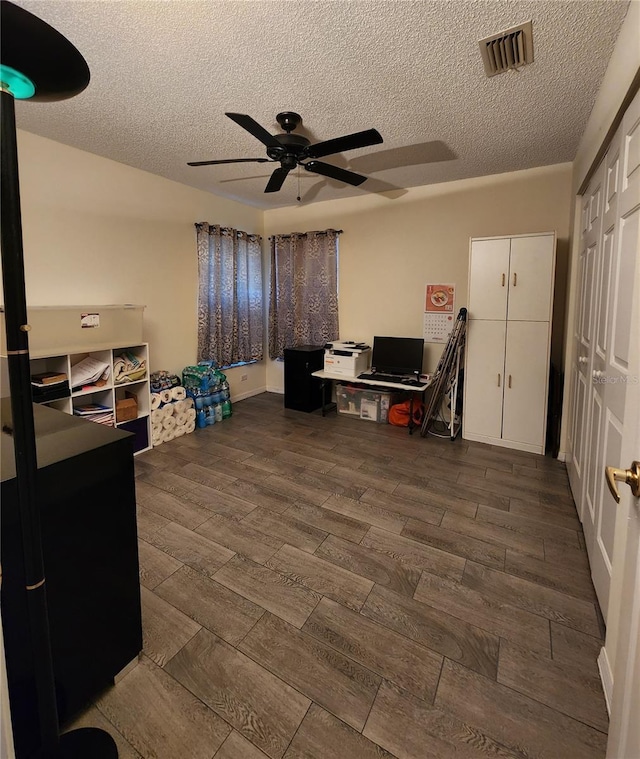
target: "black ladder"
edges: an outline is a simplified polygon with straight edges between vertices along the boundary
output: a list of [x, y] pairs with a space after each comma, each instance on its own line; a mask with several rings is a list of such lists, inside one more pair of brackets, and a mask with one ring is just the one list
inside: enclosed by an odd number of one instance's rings
[[[461, 428], [461, 418], [456, 422], [456, 409], [460, 374], [462, 366], [467, 324], [467, 308], [461, 308], [459, 312], [453, 329], [440, 359], [434, 375], [433, 387], [421, 426], [421, 436], [424, 437], [429, 433], [439, 437], [450, 437], [454, 440]], [[449, 395], [451, 411], [451, 417], [447, 432], [437, 431], [435, 427], [445, 395]]]

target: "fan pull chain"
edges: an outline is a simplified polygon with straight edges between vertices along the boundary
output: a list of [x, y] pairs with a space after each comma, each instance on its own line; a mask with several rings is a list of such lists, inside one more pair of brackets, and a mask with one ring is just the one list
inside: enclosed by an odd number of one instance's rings
[[300, 188], [300, 167], [298, 164], [297, 179], [298, 190], [297, 197], [297, 201], [301, 203]]

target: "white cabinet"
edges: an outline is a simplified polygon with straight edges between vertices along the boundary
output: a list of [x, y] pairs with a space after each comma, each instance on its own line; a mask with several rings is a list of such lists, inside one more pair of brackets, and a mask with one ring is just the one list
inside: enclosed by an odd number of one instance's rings
[[469, 439], [471, 435], [499, 439], [502, 433], [503, 382], [504, 372], [506, 329], [506, 322], [494, 320], [469, 320], [467, 327], [463, 415], [464, 437]]
[[470, 281], [468, 313], [471, 318], [502, 320], [506, 319], [509, 275], [510, 238], [494, 240], [480, 240], [472, 242], [470, 258]]
[[545, 447], [553, 282], [555, 267], [555, 233], [472, 240], [470, 254], [468, 333], [466, 344], [463, 421], [463, 438], [543, 454]]
[[507, 325], [506, 347], [505, 356], [503, 417], [502, 424], [502, 438], [505, 443], [512, 443], [514, 448], [526, 445], [542, 448], [537, 452], [544, 453], [547, 413], [546, 414], [549, 341], [549, 328], [547, 322], [509, 321]]
[[555, 234], [472, 240], [470, 259], [469, 318], [476, 319], [551, 321], [552, 289], [555, 260]]

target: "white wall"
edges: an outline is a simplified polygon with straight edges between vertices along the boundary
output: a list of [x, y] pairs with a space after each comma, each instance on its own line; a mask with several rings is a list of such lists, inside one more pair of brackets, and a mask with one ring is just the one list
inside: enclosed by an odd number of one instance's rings
[[[557, 364], [562, 362], [567, 256], [571, 194], [571, 164], [560, 165], [410, 189], [404, 196], [393, 200], [374, 194], [364, 194], [360, 197], [321, 202], [306, 206], [265, 211], [265, 235], [330, 228], [343, 229], [340, 237], [339, 286], [340, 333], [342, 339], [371, 341], [375, 334], [422, 337], [425, 285], [429, 281], [457, 284], [456, 309], [467, 305], [469, 239], [473, 237], [556, 231], [558, 236], [557, 286], [554, 313], [554, 342], [552, 354]], [[282, 364], [270, 361], [267, 368], [267, 386], [271, 389], [282, 389]], [[429, 344], [425, 353], [425, 370], [435, 369], [443, 345]]]
[[[18, 138], [27, 295], [29, 305], [62, 305], [136, 302], [145, 305], [145, 338], [150, 344], [151, 368], [177, 371], [195, 361], [197, 274], [194, 221], [205, 220], [263, 234], [335, 227], [345, 229], [340, 241], [340, 326], [342, 338], [371, 340], [374, 334], [422, 336], [424, 283], [435, 280], [457, 283], [457, 308], [466, 304], [469, 237], [556, 230], [559, 238], [558, 278], [554, 359], [562, 357], [562, 325], [570, 173], [568, 164], [413, 189], [397, 200], [367, 193], [357, 198], [263, 212], [19, 130]], [[229, 370], [232, 393], [236, 399], [264, 389], [283, 390], [282, 365], [270, 362]], [[443, 346], [433, 345], [426, 349], [425, 369], [434, 369]], [[268, 296], [268, 246], [265, 238], [265, 289]]]
[[[180, 373], [184, 366], [196, 362], [197, 338], [197, 262], [194, 222], [205, 221], [234, 227], [262, 235], [263, 213], [258, 210], [20, 130], [18, 140], [27, 299], [28, 305], [57, 305], [131, 303], [146, 305], [144, 320], [145, 340], [150, 343], [151, 370], [164, 369]], [[265, 388], [265, 369], [262, 363], [228, 371], [233, 396], [245, 395]], [[241, 375], [247, 375], [247, 381], [240, 382]]]

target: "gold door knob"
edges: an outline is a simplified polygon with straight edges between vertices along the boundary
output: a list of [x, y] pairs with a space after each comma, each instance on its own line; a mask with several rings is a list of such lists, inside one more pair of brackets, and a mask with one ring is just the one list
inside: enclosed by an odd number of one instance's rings
[[640, 497], [640, 461], [634, 461], [630, 469], [624, 470], [609, 466], [605, 467], [605, 472], [607, 484], [612, 495], [616, 502], [620, 503], [620, 496], [617, 488], [616, 481], [624, 482], [630, 486], [634, 497]]

